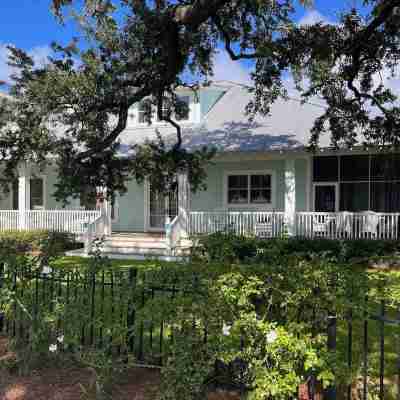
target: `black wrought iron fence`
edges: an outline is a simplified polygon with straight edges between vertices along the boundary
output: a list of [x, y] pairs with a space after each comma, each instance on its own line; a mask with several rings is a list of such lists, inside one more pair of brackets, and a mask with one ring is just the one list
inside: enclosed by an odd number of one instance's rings
[[[2, 293], [3, 302], [7, 301], [7, 290], [11, 295], [7, 304], [0, 305], [0, 332], [16, 339], [31, 342], [38, 339], [33, 336], [44, 331], [54, 331], [54, 344], [60, 338], [68, 338], [70, 342], [62, 344], [69, 347], [90, 347], [102, 349], [106, 348], [117, 355], [124, 354], [131, 354], [139, 361], [162, 366], [165, 349], [169, 342], [170, 328], [165, 321], [153, 321], [151, 314], [137, 321], [136, 314], [150, 299], [161, 297], [167, 300], [180, 292], [175, 286], [165, 287], [145, 282], [145, 275], [138, 277], [138, 269], [130, 268], [93, 272], [74, 270], [69, 271], [44, 269], [40, 271], [25, 268], [11, 269], [0, 266], [0, 289]], [[41, 329], [38, 324], [48, 325]]]
[[[70, 338], [69, 346], [83, 347], [106, 348], [117, 354], [131, 354], [139, 362], [162, 365], [171, 339], [172, 330], [170, 322], [153, 318], [152, 314], [136, 318], [148, 301], [156, 299], [167, 302], [183, 293], [183, 288], [172, 284], [161, 285], [153, 280], [148, 280], [134, 268], [126, 268], [94, 272], [74, 270], [33, 270], [26, 268], [8, 269], [0, 265], [0, 292], [4, 303], [11, 299], [7, 304], [0, 304], [0, 333], [28, 342], [35, 340], [38, 329], [33, 329], [41, 321], [48, 319], [52, 327], [49, 331], [56, 332], [55, 341], [59, 335]], [[338, 379], [338, 384], [324, 391], [325, 397], [329, 399], [344, 398], [349, 400], [388, 399], [400, 399], [400, 309], [382, 300], [378, 302], [369, 300], [366, 295], [363, 304], [352, 305], [351, 298], [346, 311], [337, 314], [333, 311], [319, 318], [317, 330], [326, 330], [328, 349], [340, 359], [343, 370], [337, 371], [337, 375], [345, 375], [345, 379]], [[316, 380], [309, 379], [309, 398], [317, 396]], [[7, 292], [13, 294], [8, 298]]]

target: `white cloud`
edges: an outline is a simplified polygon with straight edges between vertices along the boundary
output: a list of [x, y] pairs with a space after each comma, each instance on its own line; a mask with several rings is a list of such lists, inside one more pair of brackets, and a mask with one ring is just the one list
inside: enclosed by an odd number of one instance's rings
[[244, 65], [239, 61], [232, 61], [226, 51], [219, 51], [216, 56], [214, 60], [214, 66], [213, 70], [214, 74], [213, 81], [221, 80], [230, 81], [245, 84], [251, 84], [250, 70]]
[[[0, 43], [0, 80], [7, 82], [10, 82], [10, 76], [15, 70], [7, 64], [9, 52], [7, 48], [8, 44]], [[51, 53], [50, 47], [46, 46], [37, 46], [27, 51], [28, 53], [33, 59], [35, 63], [39, 66], [43, 66], [47, 62], [47, 58]]]
[[327, 17], [322, 14], [318, 11], [314, 9], [306, 12], [304, 16], [299, 20], [298, 24], [301, 25], [312, 25], [321, 22], [324, 24], [334, 24], [334, 22], [332, 21]]

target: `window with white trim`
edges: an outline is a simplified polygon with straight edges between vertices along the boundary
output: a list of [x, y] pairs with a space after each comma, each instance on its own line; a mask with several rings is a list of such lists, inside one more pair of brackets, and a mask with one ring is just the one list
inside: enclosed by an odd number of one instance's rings
[[179, 113], [176, 113], [175, 117], [177, 121], [187, 121], [191, 118], [189, 118], [190, 112], [190, 97], [188, 96], [178, 96], [178, 98], [179, 102], [183, 103], [183, 105]]
[[138, 105], [138, 123], [141, 124], [147, 123], [146, 118], [146, 114], [147, 108], [146, 110], [146, 105], [144, 102], [140, 102]]
[[[182, 122], [190, 122], [193, 117], [191, 97], [188, 95], [180, 95], [177, 96], [180, 103], [182, 103], [179, 109], [179, 112], [175, 112], [171, 117], [177, 121]], [[137, 104], [136, 108], [131, 109], [128, 114], [129, 123], [143, 125], [148, 124], [147, 115], [145, 114], [149, 112], [148, 107], [144, 100]], [[152, 106], [151, 113], [151, 124], [163, 124], [166, 122], [159, 118], [157, 111], [155, 106]], [[167, 115], [169, 109], [168, 100], [163, 103], [162, 114]]]
[[271, 174], [230, 174], [227, 178], [227, 202], [231, 205], [260, 205], [271, 204], [272, 200], [272, 178]]
[[33, 210], [39, 210], [44, 209], [44, 182], [42, 178], [31, 178], [30, 181], [30, 209]]

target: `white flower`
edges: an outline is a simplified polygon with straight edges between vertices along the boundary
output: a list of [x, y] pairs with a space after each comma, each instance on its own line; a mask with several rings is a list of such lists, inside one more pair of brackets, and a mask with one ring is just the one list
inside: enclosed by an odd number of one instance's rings
[[223, 325], [222, 332], [224, 336], [228, 336], [230, 335], [230, 331], [232, 327], [232, 325], [229, 325], [224, 323]]
[[278, 337], [277, 331], [273, 330], [269, 332], [266, 337], [267, 343], [271, 344], [275, 342]]
[[57, 344], [51, 344], [49, 347], [49, 351], [53, 353], [57, 351]]
[[42, 273], [46, 275], [50, 274], [52, 271], [52, 269], [48, 266], [44, 266], [42, 270]]
[[60, 344], [64, 342], [64, 335], [62, 335], [57, 338], [58, 343], [60, 343]]

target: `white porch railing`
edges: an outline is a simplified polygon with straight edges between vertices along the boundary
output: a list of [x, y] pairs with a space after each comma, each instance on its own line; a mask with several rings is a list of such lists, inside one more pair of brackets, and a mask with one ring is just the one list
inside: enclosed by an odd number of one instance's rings
[[328, 213], [306, 212], [299, 212], [297, 215], [297, 235], [304, 237], [319, 237], [335, 239], [399, 239], [399, 233], [400, 213], [384, 213], [366, 212], [356, 213], [348, 212]]
[[231, 232], [240, 235], [256, 235], [264, 237], [278, 237], [284, 233], [284, 212], [263, 212], [261, 211], [249, 212], [219, 211], [217, 212], [190, 212], [189, 219], [189, 228], [188, 230], [190, 235], [208, 234], [222, 231], [227, 232]]
[[[294, 234], [299, 237], [314, 238], [345, 239], [400, 239], [400, 213], [386, 213], [364, 212], [359, 213], [345, 212], [332, 213], [310, 212], [297, 212], [295, 216], [295, 227]], [[278, 237], [285, 233], [285, 212], [233, 212], [229, 211], [211, 212], [191, 212], [189, 219], [189, 235], [209, 234], [217, 232], [231, 232], [241, 235], [253, 235], [261, 237]]]
[[20, 225], [20, 213], [19, 211], [11, 210], [0, 210], [0, 231], [11, 230], [18, 230]]
[[35, 230], [40, 229], [57, 231], [62, 232], [67, 232], [78, 235], [85, 234], [90, 223], [100, 216], [100, 211], [72, 210], [30, 210], [24, 211], [4, 210], [0, 210], [0, 231], [9, 230]]

